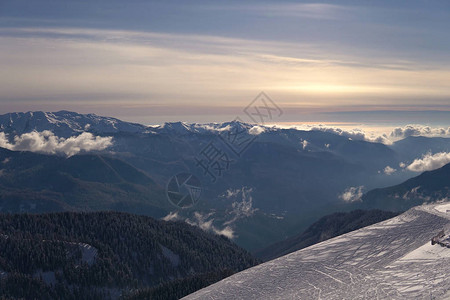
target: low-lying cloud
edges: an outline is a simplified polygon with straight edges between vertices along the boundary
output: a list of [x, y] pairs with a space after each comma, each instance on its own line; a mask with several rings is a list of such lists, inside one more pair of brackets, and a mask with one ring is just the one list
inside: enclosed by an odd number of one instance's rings
[[266, 128], [262, 126], [254, 126], [248, 130], [249, 134], [254, 135], [258, 135], [265, 132], [266, 130]]
[[433, 170], [440, 168], [449, 163], [450, 163], [450, 152], [441, 152], [433, 155], [434, 154], [429, 153], [425, 155], [421, 158], [420, 159], [416, 159], [408, 166], [407, 167], [408, 170], [415, 172], [421, 172]]
[[162, 220], [167, 221], [175, 221], [180, 220], [180, 216], [179, 216], [178, 212], [170, 212], [169, 214], [162, 218]]
[[392, 130], [389, 137], [398, 139], [401, 138], [405, 138], [411, 136], [450, 136], [450, 127], [446, 128], [442, 128], [426, 126], [422, 125], [410, 124], [403, 127], [398, 127]]
[[72, 156], [82, 151], [86, 151], [103, 150], [112, 145], [112, 137], [105, 137], [95, 136], [89, 132], [84, 132], [77, 136], [66, 138], [56, 136], [50, 131], [46, 130], [41, 132], [34, 131], [29, 133], [25, 133], [19, 136], [14, 136], [12, 143], [4, 132], [0, 132], [0, 147], [15, 151], [27, 151], [51, 154], [64, 154], [68, 156]]
[[304, 140], [301, 142], [303, 150], [305, 150], [309, 143], [307, 140]]
[[300, 130], [320, 131], [334, 134], [346, 137], [353, 140], [361, 140], [370, 142], [381, 143], [389, 145], [398, 140], [411, 136], [443, 137], [450, 137], [450, 127], [446, 128], [440, 127], [433, 127], [417, 124], [419, 125], [414, 125], [410, 124], [403, 127], [396, 127], [391, 132], [379, 134], [366, 132], [360, 128], [347, 129], [319, 124], [317, 125], [304, 125], [296, 126], [294, 127]]
[[225, 222], [224, 221], [224, 225], [231, 225], [236, 221], [243, 218], [250, 217], [259, 209], [253, 207], [253, 199], [252, 195], [253, 189], [251, 188], [244, 187], [234, 190], [230, 189], [226, 191], [225, 195], [222, 196], [229, 200], [233, 201], [231, 205], [231, 209], [227, 210], [228, 215], [230, 215], [231, 219]]
[[165, 221], [183, 221], [192, 226], [196, 226], [205, 231], [214, 233], [218, 235], [222, 235], [232, 240], [235, 236], [234, 230], [230, 226], [226, 226], [221, 229], [214, 225], [214, 217], [213, 219], [214, 212], [206, 213], [208, 214], [203, 214], [199, 212], [194, 212], [193, 218], [185, 218], [179, 215], [178, 212], [171, 212], [162, 219]]
[[360, 186], [358, 187], [350, 187], [345, 190], [340, 196], [339, 194], [339, 198], [344, 201], [350, 203], [358, 201], [362, 201], [361, 200], [363, 193], [364, 186]]
[[386, 175], [391, 175], [397, 171], [398, 170], [389, 166], [386, 166], [383, 171]]
[[227, 202], [227, 207], [228, 207], [224, 216], [217, 216], [215, 211], [211, 211], [208, 213], [196, 212], [192, 215], [188, 217], [181, 216], [178, 212], [171, 212], [162, 219], [168, 221], [182, 221], [194, 226], [201, 228], [202, 230], [224, 236], [230, 239], [234, 239], [236, 236], [234, 229], [235, 221], [253, 216], [258, 209], [253, 206], [253, 198], [252, 196], [253, 188], [245, 187], [234, 189], [227, 189], [223, 195], [219, 196]]
[[389, 138], [387, 134], [377, 135], [379, 136], [368, 134], [364, 130], [357, 128], [350, 130], [346, 130], [341, 128], [335, 127], [330, 127], [322, 125], [317, 125], [319, 126], [314, 126], [309, 129], [311, 130], [320, 131], [324, 132], [331, 133], [342, 136], [347, 137], [353, 140], [360, 140], [379, 143], [387, 144], [391, 144], [393, 142]]
[[222, 235], [230, 239], [234, 239], [234, 233], [233, 229], [229, 226], [227, 226], [221, 229], [217, 228], [213, 223], [215, 219], [211, 216], [214, 215], [214, 211], [208, 214], [203, 214], [199, 212], [195, 212], [194, 215], [195, 216], [191, 219], [187, 218], [185, 222], [193, 226], [197, 226], [201, 228], [202, 230], [215, 233], [215, 234]]

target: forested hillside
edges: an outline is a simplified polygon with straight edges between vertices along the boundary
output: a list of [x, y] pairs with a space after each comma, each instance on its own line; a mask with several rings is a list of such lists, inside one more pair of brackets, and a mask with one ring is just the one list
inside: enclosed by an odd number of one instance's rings
[[181, 297], [233, 273], [255, 265], [257, 261], [247, 252], [241, 249], [224, 237], [211, 235], [198, 228], [182, 223], [160, 221], [147, 217], [115, 212], [73, 213], [67, 212], [36, 215], [25, 214], [17, 215], [0, 215], [0, 297], [7, 297], [31, 299], [99, 299], [137, 297], [151, 293], [155, 299], [167, 299]]
[[144, 214], [159, 218], [167, 214], [170, 207], [164, 196], [164, 190], [142, 171], [119, 159], [93, 154], [77, 155], [67, 158], [62, 156], [41, 154], [28, 152], [11, 151], [0, 147], [0, 212], [11, 213], [25, 212], [40, 213], [68, 211], [89, 211], [110, 210]]

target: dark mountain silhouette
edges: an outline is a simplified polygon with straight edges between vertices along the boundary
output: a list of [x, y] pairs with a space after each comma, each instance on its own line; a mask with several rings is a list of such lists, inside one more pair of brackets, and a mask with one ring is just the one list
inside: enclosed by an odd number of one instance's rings
[[362, 203], [359, 203], [358, 206], [367, 208], [372, 207], [382, 208], [387, 210], [404, 211], [412, 207], [426, 203], [450, 198], [450, 163], [440, 168], [432, 171], [427, 171], [400, 184], [391, 187], [375, 189], [370, 191], [363, 195], [362, 199]]
[[28, 152], [15, 152], [0, 148], [1, 175], [0, 180], [0, 207], [2, 212], [46, 212], [70, 210], [81, 211], [104, 210], [115, 210], [144, 213], [158, 217], [164, 216], [168, 209], [163, 189], [159, 186], [148, 176], [127, 163], [118, 159], [104, 156], [90, 154], [74, 156], [68, 158], [54, 155], [46, 155]]
[[428, 152], [436, 153], [441, 152], [450, 152], [450, 138], [434, 137], [414, 136], [410, 136], [396, 142], [389, 147], [401, 155], [402, 160], [408, 163], [410, 163], [415, 159], [420, 157]]

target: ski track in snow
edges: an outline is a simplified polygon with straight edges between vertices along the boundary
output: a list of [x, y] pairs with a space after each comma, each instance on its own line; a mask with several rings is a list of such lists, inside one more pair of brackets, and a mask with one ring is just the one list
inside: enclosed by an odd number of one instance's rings
[[450, 249], [435, 245], [431, 246], [430, 239], [441, 230], [450, 231], [450, 214], [439, 205], [418, 206], [397, 217], [326, 241], [284, 256], [236, 274], [186, 297], [183, 299], [334, 299], [450, 299]]

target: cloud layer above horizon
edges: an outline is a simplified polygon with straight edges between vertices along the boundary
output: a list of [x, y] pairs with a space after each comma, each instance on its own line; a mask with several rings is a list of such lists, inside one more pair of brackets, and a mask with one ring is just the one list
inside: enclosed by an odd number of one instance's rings
[[351, 129], [347, 129], [336, 126], [332, 126], [320, 124], [315, 125], [306, 125], [286, 126], [291, 127], [301, 130], [306, 130], [321, 131], [335, 134], [347, 137], [353, 140], [361, 140], [378, 143], [391, 144], [396, 141], [412, 136], [439, 137], [450, 138], [450, 127], [434, 127], [417, 124], [409, 124], [402, 127], [395, 127], [389, 132], [378, 133], [370, 132], [366, 132], [364, 129], [356, 127]]
[[[425, 5], [419, 1], [411, 1], [407, 8], [385, 0], [377, 3], [343, 1], [339, 3], [245, 2], [230, 1], [226, 4], [201, 1], [185, 2], [136, 2], [126, 5], [118, 1], [65, 1], [64, 5], [56, 1], [44, 0], [33, 1], [6, 1], [0, 16], [0, 105], [4, 111], [66, 109], [104, 114], [130, 119], [132, 115], [165, 116], [166, 121], [175, 116], [191, 115], [198, 122], [206, 115], [237, 114], [262, 90], [271, 94], [291, 117], [303, 117], [319, 112], [359, 110], [450, 110], [450, 45], [444, 43], [450, 12], [446, 3], [440, 2], [433, 5]], [[422, 17], [419, 22], [412, 18], [418, 11]]]

